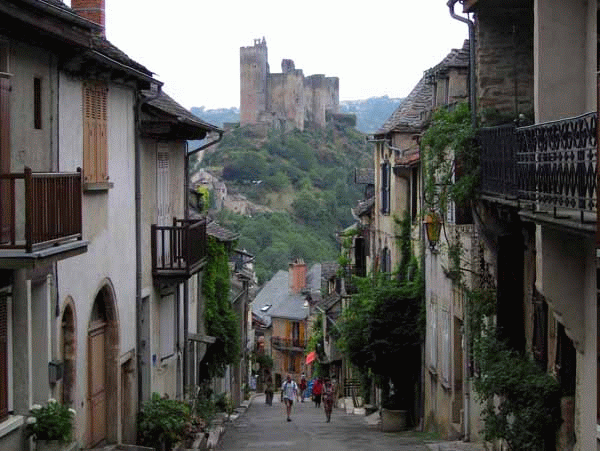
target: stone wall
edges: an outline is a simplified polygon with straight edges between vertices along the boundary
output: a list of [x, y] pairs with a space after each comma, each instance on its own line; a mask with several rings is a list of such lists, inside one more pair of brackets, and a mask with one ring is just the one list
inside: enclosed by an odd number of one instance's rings
[[504, 9], [492, 11], [483, 9], [477, 13], [476, 38], [477, 97], [478, 111], [484, 114], [496, 109], [499, 114], [515, 117], [521, 113], [528, 116], [532, 115], [534, 95], [533, 52], [533, 11], [524, 9], [516, 9], [512, 10]]
[[282, 59], [282, 73], [270, 73], [269, 68], [266, 41], [255, 39], [253, 47], [240, 47], [240, 122], [241, 126], [260, 123], [268, 123], [272, 128], [287, 129], [296, 128], [303, 131], [306, 120], [320, 127], [325, 127], [328, 112], [337, 113], [339, 102], [339, 78], [320, 75], [304, 76], [302, 70], [296, 69], [292, 59]]

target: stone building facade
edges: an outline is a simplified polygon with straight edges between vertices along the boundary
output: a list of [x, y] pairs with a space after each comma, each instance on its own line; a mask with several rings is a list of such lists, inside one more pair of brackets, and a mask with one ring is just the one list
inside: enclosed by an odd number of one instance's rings
[[241, 126], [261, 124], [280, 129], [303, 129], [308, 122], [320, 127], [325, 127], [327, 113], [337, 113], [339, 102], [339, 78], [318, 74], [305, 77], [301, 69], [296, 69], [292, 59], [282, 59], [282, 73], [270, 73], [267, 45], [264, 39], [255, 39], [252, 47], [240, 47], [240, 122]]

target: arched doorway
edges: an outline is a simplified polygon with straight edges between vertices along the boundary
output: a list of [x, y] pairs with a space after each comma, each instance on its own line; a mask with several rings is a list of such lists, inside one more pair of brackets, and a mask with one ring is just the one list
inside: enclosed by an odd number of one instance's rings
[[106, 285], [96, 295], [89, 322], [88, 332], [88, 441], [90, 446], [117, 441], [118, 413], [117, 405], [118, 381], [118, 369], [117, 360], [119, 344], [114, 298], [110, 286]]
[[61, 400], [64, 405], [72, 406], [74, 402], [75, 385], [76, 355], [75, 313], [72, 301], [70, 297], [65, 306], [61, 319], [61, 335], [60, 350], [63, 363], [63, 372], [61, 396]]

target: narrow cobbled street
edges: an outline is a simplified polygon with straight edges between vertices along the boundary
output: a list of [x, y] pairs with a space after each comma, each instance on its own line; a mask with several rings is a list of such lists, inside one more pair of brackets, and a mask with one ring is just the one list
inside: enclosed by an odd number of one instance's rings
[[266, 405], [264, 395], [258, 395], [253, 399], [248, 410], [227, 427], [219, 449], [231, 451], [238, 450], [330, 451], [361, 450], [393, 451], [406, 450], [428, 450], [420, 438], [411, 437], [409, 433], [383, 433], [364, 416], [348, 414], [342, 409], [334, 409], [331, 422], [327, 423], [323, 409], [315, 407], [314, 403], [308, 401], [294, 404], [291, 416], [292, 422], [286, 422], [285, 409], [277, 394], [272, 406]]

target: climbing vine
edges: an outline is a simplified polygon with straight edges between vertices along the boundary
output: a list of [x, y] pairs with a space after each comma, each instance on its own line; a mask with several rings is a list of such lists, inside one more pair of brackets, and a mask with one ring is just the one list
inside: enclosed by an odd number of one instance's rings
[[452, 110], [445, 108], [440, 108], [434, 113], [430, 128], [424, 133], [421, 143], [421, 150], [424, 178], [424, 200], [426, 212], [435, 212], [444, 215], [447, 210], [449, 202], [453, 201], [458, 205], [464, 205], [474, 198], [479, 181], [478, 168], [478, 152], [475, 140], [475, 131], [472, 126], [469, 106], [465, 103], [460, 103]]
[[[497, 297], [491, 275], [481, 260], [481, 267], [475, 270], [464, 263], [464, 250], [459, 236], [446, 236], [448, 268], [444, 268], [446, 274], [465, 295], [465, 318], [473, 381], [476, 394], [482, 406], [483, 432], [486, 441], [501, 440], [512, 450], [539, 450], [550, 449], [560, 423], [560, 390], [557, 381], [534, 362], [529, 355], [515, 351], [498, 337], [495, 320]], [[424, 172], [425, 212], [434, 212], [444, 217], [451, 201], [460, 206], [470, 206], [476, 198], [479, 180], [478, 169], [478, 151], [467, 105], [462, 103], [453, 111], [441, 108], [434, 114], [431, 125], [422, 140], [422, 157]], [[468, 283], [465, 276], [468, 272], [474, 275], [474, 284]]]
[[210, 346], [203, 361], [207, 377], [223, 376], [227, 365], [235, 363], [239, 357], [240, 351], [240, 345], [238, 325], [238, 319], [230, 301], [230, 274], [228, 253], [224, 244], [219, 242], [213, 238], [209, 238], [208, 245], [208, 260], [202, 281], [202, 291], [205, 301], [205, 325], [207, 334], [216, 338], [217, 342]]

